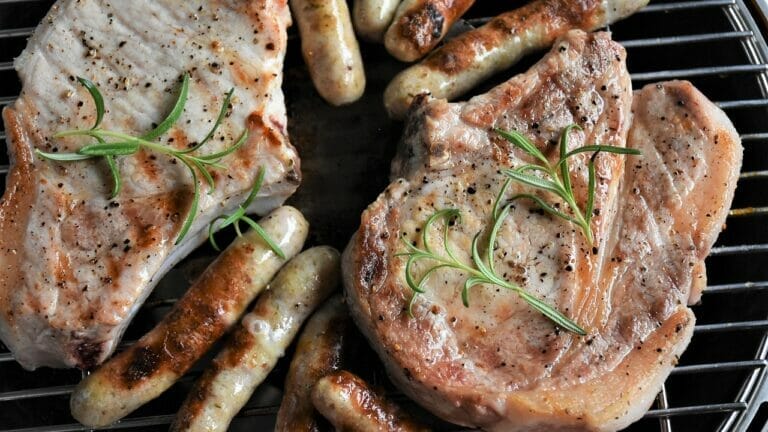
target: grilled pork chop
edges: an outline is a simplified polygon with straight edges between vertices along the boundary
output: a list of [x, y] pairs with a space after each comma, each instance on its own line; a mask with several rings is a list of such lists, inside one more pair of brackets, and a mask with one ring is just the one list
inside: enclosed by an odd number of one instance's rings
[[[300, 180], [299, 159], [288, 139], [281, 83], [289, 13], [285, 0], [215, 1], [150, 0], [115, 2], [103, 0], [61, 0], [55, 4], [15, 63], [23, 85], [21, 96], [4, 114], [12, 165], [0, 210], [0, 337], [26, 369], [42, 366], [89, 368], [101, 362], [112, 352], [132, 316], [165, 272], [204, 240], [209, 222], [217, 215], [231, 212], [248, 195], [260, 166], [266, 169], [265, 185], [249, 210], [261, 214], [278, 206], [294, 192]], [[249, 139], [238, 151], [220, 161], [227, 169], [211, 170], [217, 186], [210, 194], [203, 185], [199, 210], [191, 230], [179, 245], [173, 245], [192, 203], [192, 179], [185, 167], [168, 157], [145, 151], [118, 159], [124, 185], [117, 199], [109, 200], [112, 179], [103, 160], [57, 163], [36, 157], [32, 150], [72, 152], [84, 145], [83, 139], [52, 139], [54, 132], [92, 126], [96, 111], [87, 91], [74, 80], [78, 75], [94, 81], [103, 94], [107, 111], [102, 127], [136, 135], [146, 133], [169, 112], [179, 90], [179, 81], [185, 71], [191, 75], [188, 103], [179, 121], [159, 142], [181, 149], [203, 138], [213, 124], [228, 89], [236, 88], [230, 113], [213, 139], [199, 151], [206, 155], [233, 145], [243, 130], [249, 129]]]
[[[345, 288], [353, 316], [384, 362], [395, 383], [413, 399], [449, 422], [496, 431], [619, 430], [642, 416], [691, 338], [695, 319], [687, 305], [697, 300], [705, 282], [704, 260], [722, 226], [731, 202], [741, 161], [741, 148], [737, 133], [725, 115], [686, 81], [650, 85], [634, 96], [634, 122], [630, 130], [632, 96], [624, 50], [605, 33], [588, 34], [574, 30], [557, 42], [550, 53], [530, 70], [463, 104], [422, 97], [412, 112], [399, 157], [393, 164], [393, 182], [362, 215], [362, 222], [344, 255]], [[463, 219], [448, 230], [453, 251], [467, 263], [472, 237], [490, 222], [491, 206], [504, 181], [499, 169], [532, 162], [529, 157], [491, 131], [495, 127], [520, 131], [554, 162], [559, 155], [556, 142], [564, 128], [574, 122], [584, 130], [571, 132], [570, 148], [596, 143], [640, 149], [643, 156], [624, 156], [602, 153], [597, 158], [593, 248], [576, 226], [538, 210], [534, 203], [519, 199], [499, 232], [495, 271], [564, 313], [588, 331], [583, 337], [559, 329], [513, 293], [488, 284], [472, 288], [469, 307], [463, 306], [459, 293], [467, 276], [453, 269], [439, 269], [428, 281], [409, 318], [407, 307], [412, 294], [404, 278], [405, 260], [393, 254], [404, 251], [401, 237], [422, 247], [419, 230], [437, 209], [458, 208]], [[577, 203], [585, 203], [588, 153], [570, 163]], [[562, 205], [555, 196], [514, 183], [507, 194], [536, 193], [548, 202]], [[442, 222], [431, 233], [434, 250], [442, 251]], [[429, 264], [418, 260], [413, 274], [422, 274]]]

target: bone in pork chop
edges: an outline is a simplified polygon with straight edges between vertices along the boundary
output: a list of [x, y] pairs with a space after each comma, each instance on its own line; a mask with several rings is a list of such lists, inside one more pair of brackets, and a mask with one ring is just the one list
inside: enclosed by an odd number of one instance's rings
[[[218, 1], [149, 0], [116, 2], [101, 0], [60, 0], [38, 27], [15, 65], [23, 84], [21, 96], [4, 114], [12, 165], [0, 209], [0, 337], [26, 369], [42, 366], [89, 368], [103, 361], [113, 350], [127, 325], [162, 274], [204, 240], [209, 222], [217, 215], [231, 212], [248, 195], [260, 166], [266, 168], [265, 184], [249, 210], [261, 214], [278, 206], [294, 192], [300, 180], [299, 159], [288, 139], [281, 83], [289, 13], [286, 0]], [[68, 129], [85, 129], [93, 125], [95, 110], [88, 93], [75, 79], [78, 75], [94, 81], [104, 96], [107, 113], [102, 127], [139, 136], [148, 131], [168, 113], [179, 89], [179, 80], [186, 71], [191, 76], [188, 102], [183, 115], [161, 142], [182, 149], [203, 138], [211, 127], [228, 89], [235, 89], [230, 113], [204, 152], [214, 153], [232, 145], [246, 127], [250, 138], [238, 151], [220, 161], [227, 168], [212, 171], [217, 187], [210, 195], [204, 184], [194, 225], [180, 244], [173, 245], [192, 202], [192, 180], [187, 168], [166, 156], [143, 151], [118, 159], [124, 184], [118, 198], [109, 200], [112, 183], [106, 164], [99, 159], [59, 164], [36, 157], [33, 150], [71, 152], [83, 146], [83, 139], [52, 139], [54, 133]]]
[[[361, 226], [344, 255], [345, 288], [353, 316], [384, 362], [393, 381], [414, 400], [448, 421], [498, 431], [619, 430], [642, 416], [691, 338], [695, 319], [687, 304], [697, 300], [705, 282], [704, 260], [722, 226], [731, 202], [741, 161], [741, 145], [733, 127], [724, 114], [687, 82], [672, 82], [648, 86], [634, 96], [634, 123], [630, 130], [632, 96], [624, 50], [605, 33], [588, 34], [573, 30], [556, 43], [550, 53], [530, 70], [463, 104], [422, 97], [412, 112], [400, 153], [393, 165], [393, 182], [363, 214]], [[466, 308], [458, 295], [467, 276], [452, 269], [441, 269], [430, 277], [409, 318], [406, 308], [413, 293], [405, 281], [401, 237], [422, 246], [418, 231], [436, 210], [456, 207], [463, 219], [449, 230], [449, 242], [458, 257], [468, 263], [472, 237], [489, 223], [492, 204], [504, 181], [499, 169], [531, 162], [530, 158], [492, 131], [493, 127], [520, 131], [554, 162], [559, 157], [556, 141], [567, 124], [578, 123], [584, 130], [571, 132], [570, 148], [595, 143], [641, 149], [643, 156], [598, 155], [596, 161], [597, 183], [595, 196], [594, 249], [575, 225], [538, 210], [532, 201], [518, 200], [497, 236], [496, 272], [550, 304], [587, 329], [584, 338], [559, 329], [513, 293], [488, 284], [474, 287]], [[586, 200], [588, 153], [569, 164], [577, 202]], [[551, 203], [556, 203], [554, 196], [514, 183], [507, 196], [522, 192], [537, 193]]]

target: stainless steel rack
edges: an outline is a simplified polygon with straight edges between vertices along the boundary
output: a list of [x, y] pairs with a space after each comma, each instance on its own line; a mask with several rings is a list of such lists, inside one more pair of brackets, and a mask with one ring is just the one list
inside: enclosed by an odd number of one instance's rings
[[[659, 394], [653, 408], [630, 431], [768, 431], [768, 211], [768, 47], [765, 42], [768, 5], [764, 0], [702, 0], [694, 1], [655, 1], [636, 15], [610, 28], [627, 49], [629, 66], [636, 87], [655, 80], [690, 79], [730, 115], [740, 132], [745, 150], [745, 162], [728, 225], [707, 262], [710, 282], [701, 305], [694, 308], [699, 321], [690, 347]], [[79, 372], [42, 370], [34, 373], [22, 371], [0, 344], [0, 430], [17, 432], [48, 431], [84, 431], [68, 414], [68, 395], [80, 377]], [[48, 0], [0, 0], [0, 107], [13, 102], [19, 87], [11, 62], [52, 2]], [[185, 390], [199, 372], [199, 367], [151, 409], [140, 411], [109, 429], [162, 430], [169, 424]], [[276, 412], [281, 380], [279, 376], [265, 385], [240, 414], [233, 428], [268, 428]], [[161, 288], [140, 314], [133, 337], [138, 336], [172, 304], [173, 295], [167, 296]], [[370, 92], [379, 92], [398, 65], [379, 54], [369, 58]], [[380, 157], [391, 154], [391, 137], [399, 134], [398, 124], [391, 133], [378, 139], [376, 150], [346, 149], [343, 157], [356, 157], [369, 150], [382, 166], [378, 175], [388, 171]], [[303, 86], [286, 82], [291, 117], [317, 123], [326, 117], [308, 114], [306, 108], [291, 105], [291, 96], [305, 94]], [[307, 169], [320, 176], [323, 164], [334, 157], [334, 146], [312, 150], [304, 158]], [[341, 248], [355, 225], [347, 224], [338, 230], [321, 234]], [[293, 202], [321, 219], [323, 214], [301, 191]], [[468, 24], [477, 25], [487, 21], [485, 8], [479, 4], [469, 13]], [[353, 199], [347, 207], [357, 213], [375, 196], [368, 193]], [[289, 53], [288, 66], [304, 74], [298, 55]], [[9, 171], [9, 161], [0, 150], [0, 178]], [[322, 232], [334, 223], [321, 220], [317, 225]], [[379, 95], [365, 100], [364, 104], [380, 103]], [[295, 138], [303, 133], [294, 126], [291, 132]], [[317, 187], [307, 183], [306, 188], [316, 192]], [[0, 141], [5, 142], [5, 134], [0, 130]], [[168, 277], [179, 279], [180, 271]], [[329, 137], [321, 132], [317, 140]], [[374, 361], [366, 367], [377, 369]], [[0, 179], [0, 192], [6, 185]]]

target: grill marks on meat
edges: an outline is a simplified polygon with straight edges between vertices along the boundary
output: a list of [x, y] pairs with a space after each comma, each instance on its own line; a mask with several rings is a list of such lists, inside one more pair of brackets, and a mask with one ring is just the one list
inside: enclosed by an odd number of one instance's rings
[[[251, 210], [262, 214], [280, 205], [297, 187], [301, 177], [298, 156], [288, 140], [281, 84], [289, 12], [285, 0], [251, 1], [136, 1], [120, 6], [101, 0], [60, 0], [52, 8], [15, 64], [24, 85], [19, 99], [3, 112], [12, 163], [0, 212], [0, 335], [22, 365], [30, 369], [42, 366], [90, 368], [111, 354], [125, 327], [160, 277], [174, 264], [204, 240], [207, 223], [218, 214], [227, 213], [245, 199], [260, 165], [268, 172], [265, 183]], [[251, 136], [244, 146], [221, 162], [229, 168], [211, 172], [217, 187], [210, 195], [204, 185], [196, 222], [182, 244], [173, 244], [191, 203], [192, 183], [186, 168], [168, 157], [145, 151], [118, 160], [124, 183], [120, 196], [110, 202], [111, 178], [105, 164], [96, 160], [61, 164], [35, 158], [33, 149], [64, 152], [77, 150], [84, 142], [79, 138], [52, 140], [53, 133], [72, 128], [89, 128], [96, 113], [86, 90], [75, 81], [77, 75], [93, 80], [104, 95], [107, 112], [102, 127], [139, 135], [149, 130], [168, 113], [184, 71], [191, 74], [190, 97], [180, 120], [161, 142], [181, 149], [203, 138], [213, 124], [227, 90], [236, 88], [230, 113], [203, 152], [217, 152], [232, 144], [246, 127]]]
[[[735, 131], [724, 114], [688, 83], [676, 82], [647, 87], [633, 97], [622, 48], [605, 33], [588, 34], [573, 30], [555, 44], [551, 52], [530, 70], [463, 104], [423, 97], [412, 111], [398, 157], [393, 163], [393, 182], [363, 214], [360, 228], [344, 253], [345, 286], [353, 316], [386, 364], [388, 372], [402, 390], [431, 411], [452, 422], [492, 430], [618, 430], [639, 418], [649, 407], [660, 386], [690, 340], [695, 319], [687, 304], [696, 300], [705, 284], [704, 260], [721, 227], [731, 203], [741, 160], [741, 147]], [[594, 249], [575, 226], [542, 213], [529, 202], [519, 200], [500, 231], [496, 259], [497, 271], [570, 316], [590, 332], [582, 338], [560, 331], [512, 293], [486, 285], [470, 291], [470, 308], [463, 307], [458, 293], [466, 276], [452, 270], [440, 270], [429, 280], [426, 293], [417, 300], [412, 319], [405, 313], [411, 292], [404, 280], [404, 261], [392, 256], [403, 249], [399, 236], [417, 242], [425, 220], [437, 209], [460, 208], [463, 222], [452, 229], [449, 239], [455, 252], [468, 263], [471, 238], [488, 223], [492, 203], [504, 180], [497, 170], [531, 161], [526, 156], [490, 131], [494, 127], [517, 130], [526, 135], [555, 162], [557, 139], [563, 127], [576, 122], [585, 130], [572, 133], [570, 147], [594, 143], [642, 149], [643, 156], [598, 155]], [[579, 204], [586, 200], [586, 155], [571, 162], [571, 175]], [[522, 185], [513, 185], [509, 194], [531, 191]], [[434, 248], [441, 251], [438, 231], [433, 232]], [[426, 263], [415, 267], [416, 275], [426, 270]]]

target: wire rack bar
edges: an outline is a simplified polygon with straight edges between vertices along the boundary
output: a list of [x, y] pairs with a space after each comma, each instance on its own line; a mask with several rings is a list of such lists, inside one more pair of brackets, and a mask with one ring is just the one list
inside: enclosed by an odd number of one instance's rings
[[748, 282], [713, 285], [708, 287], [704, 290], [704, 294], [727, 294], [740, 292], [761, 290], [768, 289], [768, 281], [761, 281], [759, 282]]
[[746, 254], [761, 253], [768, 252], [768, 244], [751, 244], [749, 245], [721, 246], [713, 248], [710, 253], [710, 256], [718, 256], [737, 255]]
[[741, 136], [741, 140], [744, 141], [749, 141], [764, 140], [768, 139], [768, 133], [750, 133], [748, 134], [742, 134]]
[[29, 37], [32, 33], [36, 27], [25, 27], [27, 28], [4, 29], [0, 30], [0, 39], [4, 39], [22, 37]]
[[746, 208], [732, 209], [729, 213], [728, 217], [737, 217], [758, 216], [762, 216], [768, 214], [768, 207], [748, 207]]
[[[746, 403], [740, 402], [729, 403], [711, 404], [650, 410], [644, 417], [649, 418], [657, 418], [708, 413], [740, 411], [746, 409]], [[173, 421], [175, 415], [160, 415], [154, 416], [127, 419], [105, 428], [103, 430], [118, 430], [167, 425]], [[66, 424], [68, 425], [45, 426], [9, 430], [5, 432], [75, 432], [86, 431], [90, 429], [78, 424]], [[246, 408], [237, 417], [251, 417], [273, 415], [277, 412], [278, 406], [270, 406], [266, 407]]]
[[751, 370], [761, 368], [765, 368], [768, 364], [768, 360], [748, 360], [744, 361], [724, 362], [719, 363], [705, 364], [678, 366], [672, 370], [671, 375], [680, 375], [706, 373], [735, 371], [740, 370]]
[[742, 411], [747, 408], [747, 404], [744, 402], [734, 402], [728, 403], [711, 404], [691, 406], [678, 407], [663, 409], [653, 409], [648, 411], [645, 416], [647, 418], [653, 418], [677, 416], [688, 415], [697, 415], [699, 414], [738, 411]]
[[768, 99], [752, 99], [750, 100], [744, 100], [728, 101], [716, 102], [717, 106], [724, 110], [733, 109], [744, 108], [763, 107], [768, 105]]
[[735, 5], [735, 0], [695, 0], [691, 1], [683, 1], [672, 3], [652, 3], [636, 13], [644, 13], [665, 12], [683, 10], [726, 6]]
[[732, 322], [696, 325], [694, 329], [694, 333], [699, 334], [705, 333], [724, 332], [755, 330], [761, 330], [768, 329], [768, 320], [756, 320], [752, 321]]
[[697, 43], [735, 39], [746, 39], [754, 36], [753, 31], [732, 31], [728, 32], [710, 33], [701, 34], [674, 36], [638, 39], [619, 41], [625, 48], [630, 48], [653, 47], [665, 45], [671, 45]]
[[23, 390], [6, 392], [0, 393], [0, 402], [4, 402], [36, 398], [63, 395], [70, 394], [75, 386], [73, 385], [65, 385], [61, 386], [58, 386], [35, 389], [27, 389]]
[[768, 177], [768, 170], [759, 170], [761, 171], [742, 172], [739, 177], [739, 179], [760, 179]]
[[743, 65], [712, 66], [673, 70], [667, 70], [637, 73], [630, 74], [633, 81], [649, 81], [666, 80], [680, 78], [684, 78], [734, 74], [761, 73], [768, 71], [768, 65], [764, 64], [747, 64]]
[[[667, 395], [666, 384], [662, 384], [661, 390], [656, 397], [656, 403], [657, 409], [669, 409], [669, 404]], [[659, 420], [661, 432], [671, 432], [672, 428], [671, 421], [669, 417], [660, 417]]]

